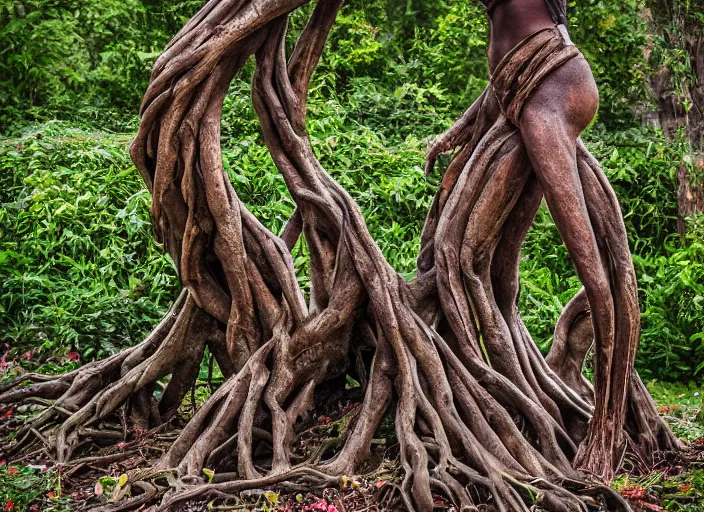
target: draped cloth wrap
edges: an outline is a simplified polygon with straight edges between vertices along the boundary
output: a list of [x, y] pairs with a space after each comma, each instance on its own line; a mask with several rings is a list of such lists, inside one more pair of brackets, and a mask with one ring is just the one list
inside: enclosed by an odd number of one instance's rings
[[548, 75], [568, 61], [580, 55], [579, 50], [572, 44], [565, 41], [564, 36], [558, 27], [554, 27], [538, 31], [521, 42], [505, 55], [494, 71], [489, 85], [499, 104], [502, 112], [513, 124], [517, 126], [525, 105], [534, 92]]
[[503, 143], [506, 132], [513, 132], [513, 139], [520, 139], [517, 126], [524, 107], [533, 94], [548, 75], [571, 59], [582, 55], [572, 43], [567, 41], [563, 32], [557, 26], [538, 31], [525, 39], [505, 55], [494, 71], [487, 88], [454, 125], [440, 137], [437, 153], [448, 152], [456, 148], [460, 148], [445, 173], [437, 196], [427, 218], [418, 263], [420, 272], [429, 270], [434, 263], [432, 241], [440, 212], [443, 208], [448, 194], [453, 188], [460, 174], [481, 141], [483, 150], [487, 150], [499, 143]]
[[[520, 43], [504, 57], [494, 71], [487, 89], [451, 128], [441, 136], [428, 154], [428, 172], [438, 155], [458, 148], [446, 171], [425, 222], [417, 265], [418, 275], [437, 281], [439, 310], [438, 329], [442, 326], [456, 338], [456, 347], [467, 357], [486, 357], [492, 366], [514, 382], [527, 396], [540, 403], [564, 426], [577, 445], [586, 435], [586, 421], [573, 414], [563, 416], [568, 401], [599, 422], [606, 421], [611, 427], [613, 439], [604, 439], [602, 445], [607, 454], [618, 452], [622, 447], [622, 430], [628, 383], [640, 334], [640, 318], [635, 275], [622, 216], [618, 201], [599, 164], [579, 139], [576, 148], [579, 175], [590, 219], [612, 292], [615, 324], [610, 329], [610, 339], [597, 341], [597, 357], [604, 377], [596, 386], [594, 403], [591, 387], [581, 375], [581, 366], [560, 364], [569, 354], [570, 329], [559, 329], [553, 341], [554, 356], [549, 370], [558, 386], [540, 380], [546, 369], [545, 361], [524, 325], [517, 307], [520, 249], [539, 207], [542, 190], [526, 152], [519, 128], [522, 112], [534, 93], [551, 73], [572, 59], [582, 57], [561, 26], [536, 32]], [[571, 318], [588, 315], [589, 306], [583, 288], [562, 314]], [[646, 431], [656, 425], [636, 425], [631, 432]], [[524, 368], [528, 377], [514, 370]], [[636, 418], [635, 422], [652, 420]]]

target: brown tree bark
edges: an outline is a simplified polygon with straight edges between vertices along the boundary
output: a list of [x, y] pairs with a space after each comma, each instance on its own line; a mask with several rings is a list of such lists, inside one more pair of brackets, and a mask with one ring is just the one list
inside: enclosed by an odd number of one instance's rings
[[[516, 307], [520, 249], [544, 192], [532, 170], [519, 132], [499, 111], [493, 96], [486, 92], [429, 152], [428, 169], [438, 153], [459, 147], [425, 224], [416, 280], [408, 283], [391, 268], [370, 235], [358, 205], [322, 168], [307, 136], [305, 115], [308, 87], [342, 0], [319, 0], [289, 57], [286, 51], [288, 17], [304, 0], [210, 0], [174, 38], [156, 62], [141, 108], [141, 125], [130, 152], [152, 195], [152, 219], [156, 236], [175, 261], [186, 290], [146, 341], [122, 353], [55, 378], [29, 374], [1, 390], [0, 404], [38, 397], [54, 400], [2, 453], [9, 458], [46, 438], [51, 442], [58, 460], [67, 462], [94, 425], [124, 413], [127, 423], [147, 429], [172, 418], [195, 378], [204, 349], [208, 348], [228, 378], [193, 416], [155, 467], [128, 476], [134, 496], [119, 509], [160, 500], [159, 510], [168, 510], [183, 500], [287, 482], [323, 487], [355, 473], [369, 456], [373, 438], [386, 412], [393, 406], [402, 468], [401, 496], [407, 509], [433, 510], [433, 492], [441, 493], [463, 510], [584, 510], [587, 505], [626, 511], [629, 504], [603, 484], [627, 455], [646, 470], [680, 449], [631, 366], [638, 332], [631, 297], [635, 284], [618, 203], [599, 166], [580, 143], [577, 149], [581, 184], [597, 240], [612, 263], [609, 274], [621, 316], [616, 322], [617, 342], [596, 343], [612, 366], [598, 374], [597, 392], [580, 376], [584, 357], [594, 338], [589, 303], [582, 293], [568, 305], [557, 327], [553, 351], [546, 361], [530, 337]], [[224, 172], [220, 143], [221, 108], [231, 79], [252, 55], [255, 61], [252, 97], [267, 147], [297, 206], [281, 237], [274, 235], [247, 210]], [[299, 419], [313, 413], [315, 393], [356, 364], [365, 388], [363, 401], [339, 449], [329, 458], [296, 464], [291, 456]], [[311, 297], [307, 303], [296, 279], [290, 250], [302, 234], [310, 254]], [[164, 494], [149, 483], [149, 476], [173, 470], [181, 481], [177, 489]], [[200, 477], [204, 468], [224, 470], [230, 463], [237, 476], [209, 484]], [[257, 447], [264, 441], [272, 447], [271, 460], [257, 460]], [[595, 476], [573, 468], [581, 444], [584, 464]], [[154, 394], [155, 382], [172, 375], [158, 401]], [[359, 359], [362, 341], [374, 354], [370, 363]], [[549, 62], [559, 67], [569, 55], [561, 53]], [[466, 166], [469, 157], [486, 162], [481, 167]]]
[[670, 140], [677, 140], [682, 129], [691, 146], [691, 158], [689, 162], [683, 162], [678, 168], [678, 230], [681, 236], [685, 236], [688, 220], [704, 212], [704, 186], [702, 186], [702, 175], [704, 171], [704, 25], [698, 16], [704, 8], [704, 3], [699, 0], [689, 3], [681, 2], [677, 0], [659, 0], [652, 2], [652, 30], [661, 37], [669, 49], [682, 51], [687, 59], [688, 69], [674, 71], [664, 63], [657, 68], [650, 80], [651, 91], [658, 108], [657, 112], [660, 125], [666, 137]]

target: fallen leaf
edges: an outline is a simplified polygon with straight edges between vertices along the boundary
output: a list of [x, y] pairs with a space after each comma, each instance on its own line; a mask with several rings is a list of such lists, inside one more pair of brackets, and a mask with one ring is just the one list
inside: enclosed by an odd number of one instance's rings
[[13, 476], [18, 474], [21, 472], [15, 467], [9, 467], [7, 471], [8, 475]]
[[278, 505], [279, 497], [278, 493], [272, 492], [273, 491], [268, 491], [264, 493], [264, 496], [269, 503], [275, 507]]
[[1, 416], [0, 415], [0, 420], [5, 420], [9, 418], [13, 415], [13, 410], [14, 409], [10, 408]]
[[375, 485], [376, 488], [379, 489], [383, 487], [387, 483], [386, 480], [378, 480]]
[[177, 485], [177, 480], [173, 473], [169, 472], [166, 472], [165, 475], [167, 482], [169, 486], [174, 487]]
[[8, 362], [6, 358], [8, 357], [9, 351], [8, 351], [4, 353], [2, 357], [0, 357], [0, 371], [5, 371], [8, 367], [12, 365], [12, 362]]
[[328, 512], [339, 512], [338, 508], [334, 504], [329, 504], [325, 499], [319, 498], [312, 504], [306, 506], [303, 510], [307, 512], [309, 511]]
[[208, 468], [203, 468], [202, 471], [208, 478], [208, 482], [211, 483], [212, 483], [215, 473], [214, 471]]
[[96, 496], [102, 496], [104, 493], [104, 488], [101, 482], [97, 481], [95, 485], [94, 492]]
[[342, 476], [340, 479], [341, 486], [343, 490], [351, 488], [358, 489], [362, 486], [352, 478], [346, 476]]
[[56, 493], [54, 491], [50, 491], [47, 493], [47, 497], [51, 499], [57, 498], [56, 497]]
[[128, 476], [127, 474], [123, 474], [118, 478], [118, 482], [117, 483], [119, 487], [124, 487], [125, 485], [128, 481]]
[[621, 493], [625, 498], [635, 500], [640, 500], [645, 496], [646, 492], [646, 488], [638, 485], [633, 485], [621, 489]]

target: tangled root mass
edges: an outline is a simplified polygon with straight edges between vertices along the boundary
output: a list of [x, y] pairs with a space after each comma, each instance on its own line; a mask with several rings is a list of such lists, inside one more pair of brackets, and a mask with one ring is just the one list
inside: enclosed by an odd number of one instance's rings
[[[581, 291], [566, 307], [558, 323], [551, 353], [544, 359], [528, 333], [516, 308], [520, 247], [543, 195], [532, 174], [511, 178], [506, 171], [526, 164], [521, 139], [509, 130], [492, 130], [482, 142], [485, 155], [504, 155], [486, 168], [485, 190], [510, 184], [516, 195], [507, 205], [478, 209], [478, 177], [464, 174], [475, 120], [485, 95], [429, 151], [429, 168], [438, 153], [461, 147], [447, 172], [454, 186], [439, 191], [426, 223], [416, 278], [408, 283], [391, 268], [372, 239], [356, 202], [322, 168], [308, 138], [305, 121], [307, 89], [342, 0], [319, 0], [289, 56], [285, 50], [289, 16], [304, 0], [210, 0], [179, 32], [156, 61], [141, 108], [141, 123], [130, 153], [153, 198], [151, 214], [156, 238], [175, 261], [185, 290], [163, 320], [143, 343], [59, 377], [28, 374], [0, 389], [0, 404], [41, 399], [47, 407], [1, 451], [10, 459], [40, 443], [48, 443], [59, 461], [68, 462], [87, 437], [101, 435], [97, 426], [109, 418], [119, 418], [124, 428], [151, 429], [171, 419], [194, 383], [206, 347], [227, 379], [193, 415], [155, 467], [129, 475], [132, 499], [107, 506], [116, 510], [152, 503], [166, 511], [180, 501], [270, 485], [326, 486], [360, 470], [370, 455], [373, 439], [383, 419], [393, 407], [403, 476], [398, 493], [407, 509], [433, 510], [433, 493], [441, 494], [463, 510], [525, 511], [536, 505], [545, 510], [628, 510], [628, 504], [602, 484], [628, 459], [646, 470], [680, 448], [633, 370], [617, 443], [607, 446], [593, 441], [610, 422], [595, 422], [595, 391], [582, 375], [583, 362], [594, 338], [588, 301]], [[297, 206], [280, 237], [273, 234], [242, 204], [223, 167], [220, 140], [220, 118], [229, 83], [250, 57], [256, 62], [251, 94], [267, 147]], [[352, 371], [363, 386], [363, 399], [336, 450], [300, 461], [293, 449], [303, 420], [314, 411], [316, 391]], [[582, 146], [581, 180], [592, 211], [621, 215], [611, 189], [596, 163]], [[294, 271], [291, 250], [302, 235], [310, 255], [310, 298], [306, 301]], [[149, 483], [149, 476], [174, 471], [181, 483], [165, 493]], [[494, 241], [479, 240], [468, 226], [478, 222], [497, 227], [490, 234]], [[607, 239], [619, 230], [607, 218], [595, 218], [593, 227]], [[203, 481], [203, 468], [214, 469], [232, 477]], [[589, 452], [579, 471], [573, 467], [581, 446]], [[269, 451], [264, 461], [256, 454], [264, 443]], [[462, 255], [468, 246], [475, 259], [468, 263]], [[163, 390], [157, 383], [170, 375]]]

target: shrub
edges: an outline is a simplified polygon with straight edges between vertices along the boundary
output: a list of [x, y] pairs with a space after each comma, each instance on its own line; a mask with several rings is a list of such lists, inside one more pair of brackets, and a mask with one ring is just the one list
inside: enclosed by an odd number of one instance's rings
[[0, 218], [0, 328], [3, 341], [19, 351], [36, 348], [46, 353], [64, 354], [75, 349], [90, 358], [97, 358], [139, 341], [152, 327], [175, 297], [176, 285], [172, 263], [153, 245], [148, 213], [149, 195], [127, 157], [128, 137], [75, 129], [59, 123], [50, 123], [17, 139], [1, 141], [0, 146], [0, 171], [4, 195]]

